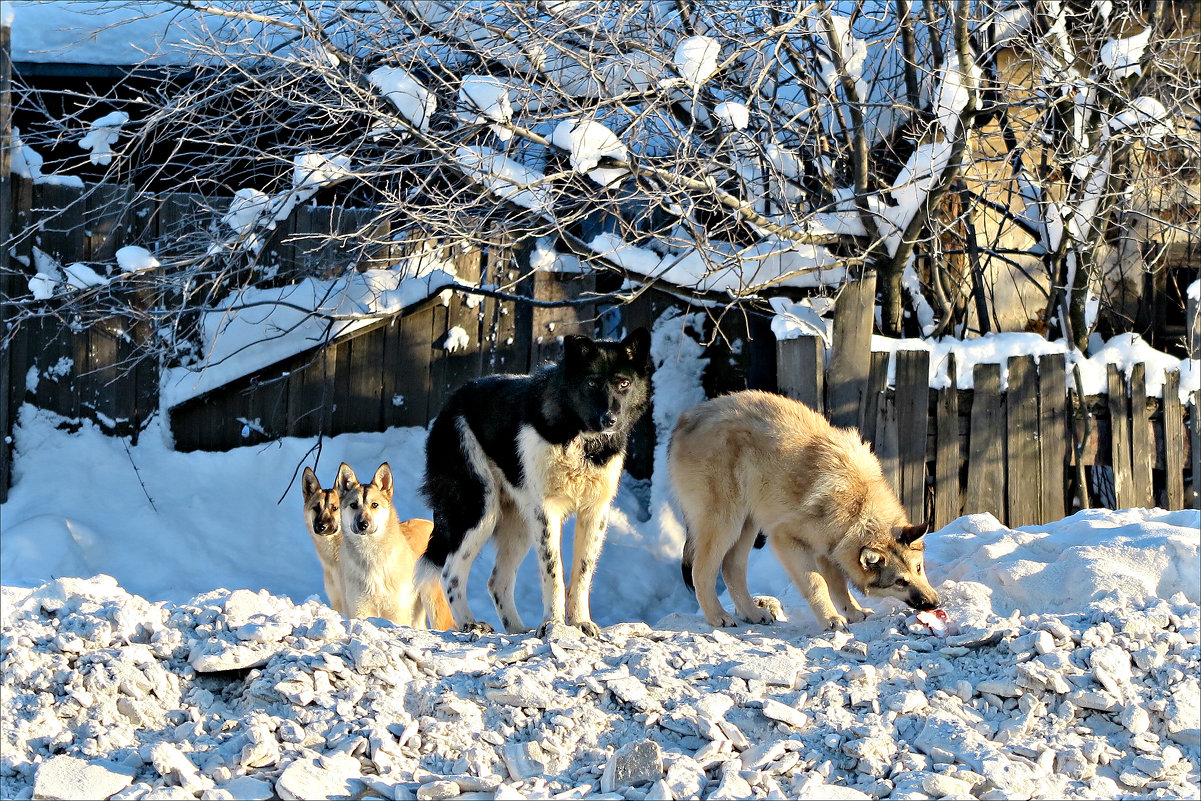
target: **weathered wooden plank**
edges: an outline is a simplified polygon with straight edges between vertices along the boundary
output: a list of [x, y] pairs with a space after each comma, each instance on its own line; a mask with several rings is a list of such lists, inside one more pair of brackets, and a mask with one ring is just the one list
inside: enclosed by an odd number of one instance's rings
[[[453, 292], [447, 306], [447, 319], [448, 333], [461, 331], [467, 335], [466, 343], [461, 343], [461, 336], [452, 351], [450, 343], [446, 343], [446, 380], [449, 393], [482, 374], [484, 349], [481, 296], [464, 292]], [[482, 254], [478, 251], [470, 251], [455, 257], [456, 273], [463, 281], [474, 282], [480, 279], [482, 265]]]
[[1201, 391], [1193, 391], [1189, 411], [1190, 430], [1191, 430], [1190, 444], [1192, 468], [1193, 502], [1193, 508], [1201, 510]]
[[1061, 518], [1066, 514], [1065, 493], [1069, 456], [1067, 438], [1066, 395], [1066, 360], [1063, 354], [1043, 355], [1039, 361], [1038, 389], [1039, 401], [1039, 457], [1041, 480], [1040, 522], [1050, 522]]
[[960, 476], [962, 464], [957, 381], [954, 354], [948, 354], [947, 374], [951, 385], [937, 390], [936, 425], [935, 487], [934, 500], [934, 526], [941, 528], [959, 516], [961, 512]]
[[888, 370], [891, 354], [887, 352], [871, 352], [870, 357], [870, 363], [868, 371], [868, 377], [863, 398], [863, 424], [861, 433], [865, 441], [872, 445], [876, 444], [877, 428], [875, 423], [879, 418], [879, 409], [884, 403], [888, 388]]
[[875, 427], [875, 450], [884, 476], [899, 497], [901, 493], [900, 447], [896, 405], [892, 395], [885, 393], [877, 407], [877, 421]]
[[823, 412], [823, 373], [824, 349], [823, 340], [816, 336], [802, 336], [777, 342], [777, 385], [779, 393], [803, 403], [819, 413]]
[[1126, 382], [1116, 366], [1111, 363], [1108, 367], [1108, 396], [1107, 401], [1110, 414], [1111, 453], [1114, 482], [1114, 496], [1117, 510], [1134, 506], [1133, 481], [1131, 463], [1131, 449], [1129, 427], [1129, 404], [1126, 391]]
[[332, 401], [330, 405], [330, 435], [337, 435], [353, 430], [352, 403], [352, 383], [355, 379], [355, 370], [361, 366], [356, 361], [355, 349], [357, 342], [353, 338], [336, 342], [329, 350], [333, 352], [336, 366], [332, 371]]
[[930, 352], [925, 350], [904, 350], [896, 352], [895, 411], [899, 444], [898, 457], [899, 463], [900, 497], [910, 521], [919, 524], [926, 520], [926, 456], [929, 419], [929, 372]]
[[[0, 304], [5, 304], [16, 295], [16, 276], [11, 272], [9, 251], [12, 241], [11, 233], [13, 216], [12, 211], [11, 148], [6, 144], [11, 142], [12, 114], [11, 91], [11, 29], [9, 25], [0, 26], [0, 142], [5, 143], [0, 149], [0, 244]], [[7, 336], [0, 336], [0, 503], [6, 502], [11, 478], [12, 427], [17, 407], [10, 405], [12, 378], [12, 351]]]
[[86, 202], [83, 197], [83, 189], [75, 186], [55, 184], [35, 184], [33, 188], [33, 223], [39, 227], [38, 248], [64, 266], [87, 259], [84, 229]]
[[1163, 428], [1165, 491], [1166, 508], [1176, 510], [1184, 508], [1184, 441], [1186, 434], [1183, 422], [1183, 408], [1179, 396], [1180, 374], [1178, 370], [1170, 370], [1165, 373], [1163, 389]]
[[874, 273], [869, 273], [863, 279], [847, 283], [840, 291], [835, 308], [832, 354], [829, 367], [827, 407], [830, 421], [837, 426], [863, 429], [864, 402], [870, 361], [871, 339], [873, 325], [876, 277]]
[[406, 426], [423, 426], [432, 419], [428, 403], [430, 392], [432, 351], [428, 339], [432, 326], [433, 308], [426, 306], [403, 317], [398, 326], [396, 360], [387, 367], [395, 376], [392, 400], [395, 424]]
[[[31, 254], [34, 241], [34, 219], [33, 181], [19, 176], [12, 176], [12, 214], [11, 231], [13, 235], [4, 241], [11, 242], [11, 257], [22, 266], [18, 270], [19, 273], [31, 275], [35, 272]], [[16, 283], [12, 290], [18, 294], [23, 294], [28, 291], [24, 276], [15, 279]]]
[[425, 318], [430, 328], [423, 338], [424, 346], [430, 351], [429, 364], [429, 386], [426, 398], [426, 420], [434, 419], [449, 397], [449, 388], [446, 378], [446, 351], [444, 347], [448, 326], [448, 311], [445, 305], [439, 303], [431, 306], [429, 318]]
[[130, 215], [132, 187], [128, 185], [101, 184], [91, 188], [86, 198], [85, 255], [86, 260], [93, 263], [93, 269], [102, 274], [109, 268], [116, 269], [115, 260], [116, 251], [129, 242], [127, 219]]
[[1140, 363], [1133, 365], [1130, 376], [1130, 403], [1132, 488], [1132, 504], [1142, 507], [1150, 507], [1154, 505], [1153, 494], [1153, 471], [1155, 459], [1155, 453], [1146, 391], [1145, 364]]
[[973, 389], [968, 446], [968, 471], [963, 510], [965, 514], [988, 512], [1001, 519], [1005, 512], [1004, 493], [1005, 476], [1003, 458], [1004, 430], [1004, 414], [1000, 392], [1000, 364], [976, 364], [973, 370]]
[[595, 276], [588, 274], [566, 274], [538, 271], [533, 274], [533, 298], [539, 301], [581, 301], [577, 304], [557, 307], [535, 307], [532, 311], [532, 344], [530, 360], [531, 369], [548, 361], [557, 361], [562, 355], [562, 337], [571, 334], [595, 336], [595, 303], [586, 301], [587, 295], [595, 292]]
[[1007, 437], [1006, 469], [1007, 487], [1007, 509], [1006, 524], [1013, 527], [1035, 524], [1041, 519], [1041, 467], [1039, 453], [1037, 379], [1035, 362], [1032, 356], [1021, 356], [1008, 359], [1008, 383], [1006, 395]]
[[350, 347], [350, 375], [347, 382], [346, 412], [343, 421], [345, 431], [378, 431], [383, 429], [382, 413], [384, 332], [382, 326], [377, 326], [356, 335], [347, 343]]
[[86, 369], [80, 373], [78, 385], [81, 396], [81, 411], [90, 409], [94, 418], [100, 421], [108, 420], [119, 424], [134, 417], [134, 408], [131, 403], [127, 408], [119, 405], [120, 394], [118, 390], [122, 379], [118, 341], [122, 327], [122, 321], [116, 317], [94, 322], [82, 333], [88, 352]]
[[293, 367], [289, 382], [289, 436], [308, 437], [330, 434], [330, 410], [333, 399], [333, 372], [336, 365], [336, 350], [329, 346], [304, 357], [305, 361]]
[[[521, 314], [515, 301], [497, 301], [489, 306], [486, 319], [491, 320], [490, 339], [492, 350], [490, 361], [485, 366], [485, 372], [523, 374], [529, 371], [530, 347], [528, 321], [524, 328], [518, 324]], [[485, 281], [500, 286], [513, 287], [518, 277], [514, 249], [506, 248], [491, 248], [487, 253]]]
[[267, 377], [262, 380], [251, 382], [251, 393], [248, 398], [248, 419], [256, 422], [257, 427], [263, 434], [248, 438], [246, 444], [256, 444], [260, 441], [275, 439], [283, 436], [287, 433], [288, 425], [289, 376], [284, 374], [286, 370], [276, 375]]

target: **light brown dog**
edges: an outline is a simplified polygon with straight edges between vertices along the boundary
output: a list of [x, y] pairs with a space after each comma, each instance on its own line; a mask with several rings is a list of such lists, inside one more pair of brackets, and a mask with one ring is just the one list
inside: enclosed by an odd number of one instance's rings
[[669, 445], [669, 474], [688, 529], [681, 570], [711, 626], [733, 626], [735, 622], [718, 601], [715, 580], [720, 569], [740, 618], [756, 623], [773, 623], [779, 602], [770, 598], [751, 599], [747, 586], [747, 559], [758, 532], [762, 532], [819, 621], [827, 628], [842, 628], [869, 615], [849, 593], [848, 582], [865, 595], [895, 596], [917, 609], [936, 608], [940, 598], [924, 575], [924, 526], [912, 526], [872, 452], [854, 430], [833, 428], [824, 418], [799, 402], [766, 392], [744, 391], [707, 401], [681, 415]]
[[[431, 628], [441, 630], [452, 630], [456, 628], [453, 616], [440, 580], [436, 578], [418, 587], [418, 591]], [[433, 529], [433, 522], [427, 519], [415, 518], [400, 523], [400, 530], [418, 560], [424, 553]]]
[[338, 492], [332, 488], [323, 489], [313, 470], [305, 466], [302, 479], [303, 508], [306, 527], [313, 542], [322, 567], [324, 586], [330, 606], [338, 612], [346, 614], [341, 589], [341, 579], [338, 563], [341, 540], [341, 519]]
[[370, 484], [361, 484], [348, 464], [342, 463], [335, 481], [341, 512], [342, 543], [338, 561], [341, 590], [347, 615], [353, 617], [382, 617], [400, 625], [425, 629], [429, 615], [437, 628], [455, 628], [440, 581], [436, 579], [415, 585], [415, 562], [424, 551], [433, 527], [431, 521], [411, 520], [401, 524], [393, 506], [394, 484], [390, 467], [385, 461], [377, 470]]

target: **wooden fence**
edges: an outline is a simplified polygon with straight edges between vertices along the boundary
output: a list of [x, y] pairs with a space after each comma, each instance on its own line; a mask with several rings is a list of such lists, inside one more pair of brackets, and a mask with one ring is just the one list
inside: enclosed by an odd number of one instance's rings
[[[962, 514], [989, 512], [1010, 527], [1055, 521], [1083, 506], [1185, 508], [1187, 502], [1201, 509], [1196, 482], [1201, 475], [1197, 392], [1186, 408], [1179, 398], [1179, 371], [1166, 373], [1162, 399], [1147, 396], [1145, 364], [1134, 365], [1129, 376], [1109, 365], [1107, 395], [1082, 397], [1070, 388], [1064, 354], [1009, 358], [1005, 386], [999, 364], [974, 365], [971, 390], [958, 390], [953, 355], [947, 368], [949, 387], [930, 389], [930, 352], [919, 349], [895, 352], [895, 380], [888, 386], [889, 353], [870, 352], [872, 297], [865, 288], [848, 285], [835, 313], [833, 350], [828, 368], [824, 364], [824, 346], [818, 337], [803, 337], [778, 343], [777, 390], [826, 414], [835, 425], [857, 427], [872, 446], [912, 520], [929, 520], [940, 527]], [[1186, 497], [1185, 474], [1189, 460], [1193, 498]]]
[[[944, 523], [960, 514], [986, 510], [1012, 526], [1058, 519], [1086, 498], [1089, 505], [1181, 507], [1187, 502], [1185, 476], [1199, 477], [1196, 402], [1182, 407], [1169, 377], [1162, 402], [1145, 397], [1145, 373], [1111, 377], [1108, 395], [1081, 398], [1068, 390], [1063, 357], [1012, 360], [1003, 390], [998, 365], [975, 367], [972, 391], [928, 389], [929, 355], [919, 351], [897, 353], [896, 382], [887, 387], [887, 354], [870, 353], [874, 293], [868, 282], [844, 287], [835, 313], [835, 349], [827, 367], [817, 340], [799, 339], [776, 344], [764, 319], [732, 313], [721, 321], [722, 336], [713, 336], [713, 319], [699, 335], [712, 338], [704, 381], [709, 396], [750, 387], [777, 390], [825, 411], [837, 425], [858, 427], [873, 445], [913, 519]], [[558, 338], [567, 333], [595, 333], [595, 304], [552, 308], [456, 293], [419, 302], [390, 318], [245, 376], [168, 411], [177, 449], [221, 450], [292, 435], [308, 437], [427, 424], [452, 390], [474, 377], [492, 372], [522, 372], [556, 354]], [[160, 364], [137, 357], [152, 334], [136, 314], [77, 325], [53, 316], [22, 323], [2, 348], [0, 412], [10, 433], [13, 412], [25, 401], [73, 419], [90, 417], [112, 433], [134, 437], [159, 406]], [[38, 234], [19, 240], [14, 255], [30, 264], [34, 245], [61, 263], [112, 261], [119, 246], [140, 243], [166, 259], [194, 247], [220, 210], [201, 197], [177, 193], [138, 199], [126, 188], [75, 189], [14, 180], [12, 192], [16, 228]], [[365, 218], [355, 210], [303, 207], [281, 225], [265, 248], [282, 276], [312, 275], [349, 254], [315, 247], [332, 233], [353, 231]], [[596, 277], [529, 271], [520, 253], [499, 251], [456, 257], [460, 277], [500, 285], [526, 274], [516, 292], [541, 302], [577, 298], [596, 288]], [[650, 290], [621, 310], [625, 326], [652, 325], [668, 309], [684, 310], [687, 305], [669, 293]], [[628, 467], [635, 476], [648, 477], [653, 459], [653, 427], [644, 419], [635, 435]], [[4, 276], [4, 300], [27, 293], [23, 277], [11, 271]], [[469, 331], [469, 347], [452, 351], [445, 347], [447, 331], [456, 326]], [[6, 438], [1, 451], [6, 480], [11, 443]]]

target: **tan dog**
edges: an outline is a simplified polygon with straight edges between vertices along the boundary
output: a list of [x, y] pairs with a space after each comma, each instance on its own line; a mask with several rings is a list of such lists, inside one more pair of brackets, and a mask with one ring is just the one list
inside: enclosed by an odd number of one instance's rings
[[833, 428], [824, 418], [799, 402], [761, 391], [745, 391], [706, 401], [681, 415], [669, 445], [669, 473], [688, 528], [681, 569], [710, 625], [733, 626], [735, 622], [718, 601], [715, 580], [720, 569], [740, 617], [754, 623], [773, 623], [778, 602], [770, 598], [751, 599], [747, 587], [747, 558], [759, 530], [765, 533], [772, 548], [822, 624], [832, 630], [863, 619], [871, 612], [860, 607], [848, 590], [848, 581], [863, 594], [895, 596], [917, 609], [933, 609], [940, 600], [924, 574], [924, 526], [912, 526], [869, 448], [853, 430]]
[[[453, 616], [440, 580], [435, 579], [417, 587], [430, 627], [439, 630], [452, 630], [456, 628]], [[424, 553], [433, 529], [433, 522], [427, 519], [415, 518], [400, 523], [400, 530], [418, 560]]]
[[324, 588], [331, 607], [341, 613], [346, 613], [341, 590], [341, 578], [338, 564], [341, 541], [341, 519], [338, 493], [333, 488], [323, 489], [313, 470], [306, 466], [302, 479], [302, 489], [306, 527], [315, 546], [323, 571]]
[[393, 505], [394, 483], [390, 467], [385, 461], [377, 470], [370, 484], [362, 485], [349, 465], [342, 463], [335, 481], [341, 508], [342, 545], [338, 562], [346, 615], [353, 617], [382, 617], [400, 625], [426, 628], [427, 611], [439, 627], [454, 628], [446, 599], [439, 581], [426, 582], [419, 588], [414, 585], [416, 560], [424, 550], [433, 524], [428, 521], [399, 521]]

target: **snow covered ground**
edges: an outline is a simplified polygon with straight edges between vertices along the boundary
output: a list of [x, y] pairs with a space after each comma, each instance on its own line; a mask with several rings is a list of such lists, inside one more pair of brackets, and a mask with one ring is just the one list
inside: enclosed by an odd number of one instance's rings
[[[482, 637], [401, 629], [376, 621], [346, 621], [322, 603], [321, 569], [301, 520], [297, 468], [314, 462], [313, 441], [294, 439], [222, 453], [177, 453], [154, 423], [133, 447], [87, 423], [69, 433], [53, 415], [25, 406], [16, 429], [15, 484], [0, 512], [1, 646], [0, 797], [251, 798], [283, 797], [488, 798], [979, 797], [1198, 797], [1201, 759], [1201, 514], [1159, 510], [1089, 511], [1046, 526], [1009, 530], [988, 515], [966, 516], [927, 537], [927, 568], [958, 631], [939, 637], [887, 601], [848, 634], [823, 633], [771, 553], [757, 550], [750, 565], [751, 590], [781, 598], [788, 621], [721, 632], [706, 626], [678, 573], [683, 534], [664, 482], [623, 479], [593, 589], [591, 608], [604, 636], [593, 642], [564, 627], [544, 641], [523, 634]], [[402, 518], [428, 514], [416, 490], [424, 461], [424, 430], [393, 429], [381, 434], [346, 434], [323, 441], [316, 472], [327, 485], [344, 459], [362, 474], [389, 460]], [[684, 333], [685, 319], [668, 317], [654, 327], [655, 427], [665, 435], [680, 412], [701, 400], [702, 349]], [[484, 584], [493, 557], [487, 549], [473, 571], [468, 598], [477, 617], [499, 626]], [[527, 621], [541, 618], [540, 585], [532, 556], [519, 573], [517, 601]], [[662, 435], [655, 476], [666, 476]]]
[[[549, 639], [417, 632], [364, 621], [347, 622], [320, 603], [321, 572], [300, 518], [299, 487], [287, 483], [312, 443], [298, 439], [224, 453], [175, 453], [153, 429], [131, 448], [87, 425], [74, 434], [58, 430], [52, 417], [26, 406], [17, 429], [16, 484], [0, 512], [3, 595], [0, 797], [17, 798], [84, 785], [86, 796], [244, 798], [374, 795], [385, 798], [649, 797], [1197, 797], [1201, 759], [1201, 653], [1199, 631], [1201, 517], [1194, 511], [1085, 511], [1052, 525], [1009, 530], [987, 515], [966, 516], [928, 537], [928, 570], [960, 632], [941, 639], [886, 602], [848, 635], [823, 634], [769, 552], [754, 553], [751, 590], [781, 596], [789, 622], [720, 632], [705, 625], [678, 576], [679, 531], [660, 487], [627, 479], [620, 492], [591, 600], [603, 637], [595, 643], [561, 630]], [[396, 472], [401, 515], [426, 514], [417, 492], [424, 436], [417, 428], [341, 436], [325, 441], [318, 476], [329, 482], [342, 458], [363, 472], [388, 459]], [[540, 595], [533, 558], [523, 564], [518, 601], [527, 620], [539, 619]], [[497, 623], [483, 585], [491, 556], [486, 553], [473, 573], [470, 601], [478, 617]], [[659, 338], [659, 358], [674, 345]]]

